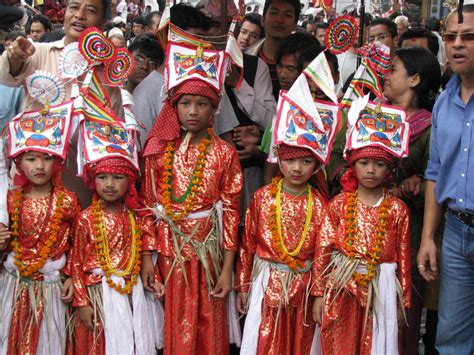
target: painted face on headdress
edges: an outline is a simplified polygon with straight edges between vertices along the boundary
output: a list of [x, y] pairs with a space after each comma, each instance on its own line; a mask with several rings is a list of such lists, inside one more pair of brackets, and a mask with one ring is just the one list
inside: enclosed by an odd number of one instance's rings
[[401, 140], [399, 131], [402, 120], [401, 116], [397, 114], [384, 112], [376, 112], [368, 108], [367, 108], [362, 111], [358, 122], [359, 128], [359, 133], [357, 137], [357, 142], [378, 142], [383, 144], [388, 147], [398, 149], [401, 147]]

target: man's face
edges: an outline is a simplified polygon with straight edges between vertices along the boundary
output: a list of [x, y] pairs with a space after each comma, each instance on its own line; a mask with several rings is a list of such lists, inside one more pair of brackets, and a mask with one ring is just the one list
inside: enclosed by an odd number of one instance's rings
[[136, 37], [144, 33], [144, 25], [142, 24], [137, 23], [133, 23], [132, 27], [132, 31]]
[[368, 27], [368, 43], [372, 43], [378, 41], [385, 45], [389, 47], [393, 57], [396, 46], [396, 41], [390, 33], [388, 27], [382, 24], [377, 25]]
[[407, 29], [407, 28], [404, 23], [400, 22], [398, 23], [397, 24], [397, 32], [399, 38]]
[[266, 36], [272, 38], [279, 40], [283, 39], [287, 37], [294, 31], [296, 27], [295, 14], [295, 9], [291, 4], [282, 2], [276, 2], [274, 1], [269, 7], [264, 18], [262, 18], [262, 26], [264, 27]]
[[83, 31], [90, 27], [95, 27], [102, 28], [104, 21], [104, 10], [102, 0], [70, 0], [65, 13], [64, 20], [65, 44], [67, 44], [78, 41], [79, 38]]
[[31, 25], [29, 37], [34, 41], [36, 42], [46, 33], [46, 29], [45, 28], [41, 22], [33, 22]]
[[327, 29], [322, 28], [318, 28], [316, 31], [315, 36], [318, 40], [321, 45], [324, 46], [325, 44], [326, 35]]
[[428, 44], [428, 39], [423, 37], [419, 38], [414, 38], [406, 39], [402, 42], [401, 47], [402, 48], [410, 48], [416, 46], [422, 47], [428, 50], [430, 50]]
[[297, 60], [294, 54], [288, 54], [282, 56], [281, 61], [277, 65], [277, 73], [281, 89], [285, 90], [289, 90], [293, 84], [296, 80], [300, 73], [298, 70]]
[[309, 33], [314, 35], [315, 33], [316, 27], [315, 25], [311, 23], [307, 23], [306, 26], [305, 31]]
[[160, 63], [159, 63], [154, 59], [148, 57], [138, 50], [134, 50], [132, 54], [135, 64], [128, 78], [128, 79], [132, 84], [137, 85], [151, 72], [159, 67]]
[[152, 24], [150, 28], [147, 27], [147, 32], [154, 33], [152, 34], [158, 35], [158, 30], [161, 19], [161, 16], [159, 15], [154, 15], [152, 19]]
[[453, 13], [449, 18], [446, 27], [445, 35], [454, 34], [458, 34], [454, 40], [449, 40], [445, 37], [443, 37], [445, 45], [447, 57], [450, 66], [454, 73], [456, 73], [462, 76], [470, 76], [474, 75], [474, 40], [469, 40], [466, 37], [463, 41], [459, 36], [459, 34], [468, 33], [474, 33], [474, 13], [463, 12], [464, 19], [462, 24], [458, 24], [458, 13]]
[[254, 24], [249, 21], [244, 21], [241, 27], [241, 29], [237, 38], [237, 43], [239, 48], [244, 51], [259, 40], [261, 31], [260, 26]]

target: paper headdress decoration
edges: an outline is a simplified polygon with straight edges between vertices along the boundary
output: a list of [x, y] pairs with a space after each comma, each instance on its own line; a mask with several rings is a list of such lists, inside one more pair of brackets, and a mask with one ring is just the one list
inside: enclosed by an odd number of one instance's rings
[[317, 68], [323, 68], [327, 63], [323, 52], [308, 66], [308, 71], [301, 74], [287, 93], [280, 92], [276, 122], [273, 133], [274, 135], [274, 143], [278, 145], [283, 143], [292, 146], [304, 147], [312, 151], [315, 156], [324, 164], [328, 162], [339, 119], [339, 106], [336, 102], [313, 100], [307, 77], [318, 82], [323, 81], [330, 84], [319, 87], [325, 92], [328, 97], [333, 97], [336, 101], [334, 90], [334, 82], [326, 77], [328, 71]]
[[409, 134], [409, 125], [406, 121], [406, 112], [398, 108], [386, 105], [373, 103], [368, 101], [368, 95], [353, 102], [348, 114], [348, 125], [346, 145], [344, 156], [349, 150], [353, 150], [369, 146], [376, 146], [381, 148], [398, 158], [402, 158], [408, 156]]
[[87, 164], [91, 164], [107, 157], [119, 157], [128, 160], [139, 171], [136, 141], [133, 134], [126, 128], [126, 124], [122, 122], [107, 123], [88, 119], [81, 122], [81, 148], [83, 149], [85, 162]]
[[71, 101], [64, 104], [53, 106], [47, 112], [37, 111], [22, 113], [17, 116], [8, 123], [9, 137], [9, 157], [14, 158], [27, 151], [36, 151], [45, 153], [55, 155], [64, 159], [66, 158], [71, 130], [71, 126], [72, 102]]
[[207, 83], [220, 93], [224, 82], [227, 66], [225, 59], [225, 53], [221, 51], [206, 49], [200, 46], [197, 47], [169, 42], [167, 49], [167, 60], [166, 64], [167, 78], [167, 85], [168, 91], [187, 80], [194, 79], [198, 79]]

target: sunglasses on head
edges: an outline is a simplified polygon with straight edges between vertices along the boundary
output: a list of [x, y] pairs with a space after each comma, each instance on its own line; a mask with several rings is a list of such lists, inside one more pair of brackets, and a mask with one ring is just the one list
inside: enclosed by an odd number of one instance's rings
[[467, 32], [465, 33], [444, 33], [442, 37], [444, 42], [454, 42], [456, 39], [458, 35], [462, 41], [474, 41], [474, 32]]

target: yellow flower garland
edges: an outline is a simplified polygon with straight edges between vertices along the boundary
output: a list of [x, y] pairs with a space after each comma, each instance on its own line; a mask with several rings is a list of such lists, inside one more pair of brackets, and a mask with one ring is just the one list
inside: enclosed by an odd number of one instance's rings
[[[385, 197], [379, 207], [378, 218], [373, 238], [374, 242], [369, 251], [368, 250], [367, 267], [367, 274], [354, 273], [353, 277], [356, 282], [362, 286], [367, 286], [370, 281], [375, 277], [376, 271], [376, 267], [382, 254], [382, 248], [387, 226], [388, 218], [389, 203], [388, 198]], [[354, 192], [347, 195], [345, 204], [346, 208], [345, 215], [345, 237], [344, 242], [347, 255], [350, 259], [354, 259], [356, 250], [354, 244], [354, 240], [357, 235], [357, 192]], [[385, 192], [384, 196], [388, 196]]]
[[311, 187], [308, 183], [307, 204], [307, 213], [306, 213], [304, 229], [297, 247], [291, 252], [287, 249], [282, 235], [281, 220], [281, 193], [283, 181], [281, 178], [275, 178], [272, 180], [270, 193], [275, 200], [274, 206], [272, 206], [270, 214], [270, 229], [272, 233], [272, 242], [273, 248], [280, 260], [293, 270], [297, 272], [305, 268], [306, 264], [302, 261], [295, 258], [300, 252], [306, 240], [307, 234], [308, 234], [312, 217], [313, 207], [313, 199], [311, 191]]
[[[132, 239], [131, 254], [125, 270], [118, 270], [113, 266], [110, 258], [110, 254], [108, 240], [105, 229], [105, 223], [100, 199], [94, 198], [93, 205], [93, 230], [95, 241], [96, 250], [100, 266], [105, 275], [107, 284], [121, 294], [130, 294], [133, 287], [137, 284], [141, 265], [141, 248], [142, 244], [141, 237], [141, 231], [136, 227], [134, 211], [127, 209], [128, 216], [130, 221], [132, 233]], [[130, 279], [123, 286], [115, 284], [110, 277], [112, 274], [121, 277], [131, 275]]]
[[210, 127], [207, 130], [208, 137], [202, 139], [197, 148], [198, 148], [199, 153], [195, 169], [188, 188], [189, 190], [189, 195], [185, 196], [184, 205], [184, 210], [181, 212], [174, 212], [171, 205], [172, 196], [173, 164], [175, 149], [175, 142], [169, 142], [165, 150], [164, 161], [164, 170], [162, 182], [163, 186], [163, 205], [166, 214], [171, 220], [176, 221], [184, 220], [189, 213], [193, 210], [196, 196], [200, 190], [202, 185], [202, 180], [204, 176], [204, 170], [206, 163], [206, 159], [213, 131]]
[[[49, 257], [52, 249], [57, 241], [60, 230], [63, 217], [64, 207], [63, 209], [64, 196], [64, 192], [59, 191], [57, 197], [57, 204], [55, 209], [49, 226], [50, 230], [49, 236], [40, 249], [38, 261], [27, 266], [23, 261], [23, 251], [19, 242], [21, 220], [20, 215], [24, 195], [22, 190], [18, 189], [13, 192], [13, 211], [11, 219], [12, 223], [11, 226], [12, 244], [15, 255], [14, 262], [18, 269], [22, 277], [29, 277], [40, 270], [44, 265]], [[41, 234], [38, 239], [41, 240]], [[53, 194], [53, 190], [49, 193]], [[53, 203], [52, 199], [49, 203]], [[44, 223], [48, 223], [46, 220]]]

